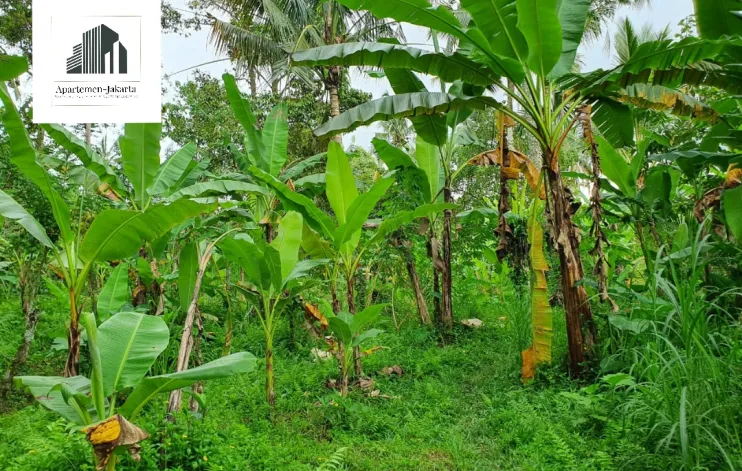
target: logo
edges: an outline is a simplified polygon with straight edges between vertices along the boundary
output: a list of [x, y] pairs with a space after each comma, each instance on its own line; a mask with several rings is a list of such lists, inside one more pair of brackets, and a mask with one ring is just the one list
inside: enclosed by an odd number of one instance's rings
[[104, 24], [100, 24], [82, 34], [82, 42], [73, 47], [73, 55], [67, 59], [67, 74], [127, 74], [128, 67], [126, 47], [119, 40], [119, 34]]
[[34, 77], [33, 84], [34, 123], [93, 123], [160, 122], [162, 118], [161, 97], [161, 2], [153, 0], [102, 1], [98, 0], [32, 0]]

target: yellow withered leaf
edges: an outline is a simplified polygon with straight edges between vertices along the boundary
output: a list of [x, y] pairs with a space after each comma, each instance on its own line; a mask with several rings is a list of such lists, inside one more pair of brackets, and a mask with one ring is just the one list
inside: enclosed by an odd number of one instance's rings
[[105, 469], [114, 451], [118, 447], [127, 447], [133, 459], [139, 461], [139, 443], [149, 437], [148, 433], [131, 423], [122, 416], [118, 414], [101, 422], [87, 427], [82, 430], [93, 447], [97, 461], [96, 469], [100, 470]]
[[310, 303], [304, 303], [303, 307], [307, 318], [318, 321], [323, 329], [327, 328], [329, 324], [327, 319], [321, 312], [318, 307]]

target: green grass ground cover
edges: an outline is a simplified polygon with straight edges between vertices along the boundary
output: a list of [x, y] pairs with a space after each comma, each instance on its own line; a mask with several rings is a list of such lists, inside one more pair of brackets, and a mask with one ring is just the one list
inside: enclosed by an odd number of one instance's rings
[[[432, 329], [419, 328], [412, 315], [398, 333], [388, 316], [382, 326], [387, 332], [377, 342], [385, 348], [364, 359], [365, 371], [374, 381], [380, 397], [374, 397], [356, 388], [345, 401], [324, 384], [337, 373], [334, 361], [315, 362], [309, 350], [321, 345], [298, 330], [296, 348], [291, 352], [287, 324], [281, 326], [277, 351], [277, 405], [272, 417], [264, 399], [262, 370], [240, 377], [205, 384], [206, 413], [203, 417], [183, 414], [172, 425], [163, 417], [168, 396], [164, 394], [137, 423], [154, 435], [143, 443], [141, 463], [125, 458], [119, 467], [134, 470], [272, 470], [291, 471], [325, 469], [370, 470], [553, 470], [673, 469], [672, 458], [645, 448], [642, 438], [624, 427], [608, 396], [593, 396], [562, 376], [563, 365], [554, 365], [530, 385], [521, 385], [517, 319], [523, 310], [520, 306], [500, 305], [481, 315], [486, 327], [476, 330], [458, 327], [454, 343], [441, 348]], [[94, 470], [89, 446], [81, 433], [67, 429], [63, 420], [15, 392], [0, 419], [0, 470]], [[57, 374], [61, 369], [65, 353], [51, 348], [54, 338], [64, 333], [64, 311], [48, 298], [41, 299], [42, 316], [32, 355], [24, 374]], [[254, 318], [239, 324], [234, 351], [247, 350], [261, 356], [262, 334]], [[22, 328], [15, 305], [4, 301], [0, 315], [0, 333], [3, 339], [20, 339]], [[205, 329], [211, 334], [204, 351], [205, 361], [219, 354], [222, 333], [216, 323], [208, 322]], [[404, 375], [388, 377], [380, 373], [383, 367], [401, 365]], [[3, 360], [7, 362], [17, 346], [10, 341], [0, 345]], [[562, 358], [565, 346], [558, 343], [555, 358]], [[557, 326], [557, 338], [562, 338], [563, 326]]]

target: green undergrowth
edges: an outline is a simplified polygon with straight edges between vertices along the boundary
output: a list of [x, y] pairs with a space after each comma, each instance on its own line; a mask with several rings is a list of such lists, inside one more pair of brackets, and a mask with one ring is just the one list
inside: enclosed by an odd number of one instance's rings
[[[525, 304], [497, 304], [487, 313], [479, 313], [486, 326], [480, 329], [457, 327], [454, 340], [442, 348], [433, 330], [418, 326], [412, 315], [398, 332], [389, 316], [381, 323], [386, 332], [377, 341], [384, 348], [364, 359], [365, 373], [375, 381], [376, 398], [356, 387], [345, 400], [325, 385], [337, 373], [334, 361], [315, 362], [309, 350], [322, 345], [297, 329], [293, 349], [286, 322], [279, 329], [277, 351], [277, 406], [272, 413], [265, 404], [262, 371], [231, 379], [209, 382], [205, 387], [206, 414], [181, 414], [173, 425], [164, 418], [167, 396], [163, 395], [136, 423], [153, 434], [143, 445], [139, 464], [126, 456], [119, 469], [144, 470], [305, 470], [328, 469], [365, 470], [654, 470], [677, 469], [674, 453], [657, 453], [619, 416], [609, 397], [599, 400], [579, 390], [587, 384], [578, 384], [564, 377], [564, 364], [541, 369], [538, 379], [525, 387], [520, 380], [520, 356]], [[93, 470], [91, 454], [82, 434], [66, 427], [63, 421], [17, 392], [6, 406], [13, 410], [0, 416], [0, 470]], [[47, 347], [64, 324], [64, 316], [44, 313], [26, 374], [50, 374], [60, 367], [65, 354]], [[247, 350], [261, 356], [261, 334], [255, 318], [238, 323], [234, 350]], [[219, 355], [222, 333], [216, 323], [206, 322], [205, 360]], [[11, 319], [18, 317], [11, 304], [3, 303], [1, 313], [3, 338], [18, 338], [21, 326]], [[384, 376], [381, 369], [398, 364], [405, 372], [402, 376]], [[555, 358], [564, 358], [564, 342], [556, 342]], [[3, 361], [14, 350], [12, 345], [2, 345]], [[563, 322], [556, 321], [557, 338], [563, 337]], [[171, 348], [180, 334], [174, 326]], [[52, 303], [43, 305], [46, 311], [53, 310]]]

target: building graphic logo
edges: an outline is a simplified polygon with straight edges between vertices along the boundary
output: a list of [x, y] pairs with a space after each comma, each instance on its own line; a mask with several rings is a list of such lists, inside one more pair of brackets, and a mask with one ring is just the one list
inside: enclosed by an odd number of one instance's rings
[[82, 42], [73, 47], [73, 55], [67, 59], [67, 74], [127, 74], [127, 50], [119, 40], [119, 34], [103, 24], [102, 24], [83, 33]]

